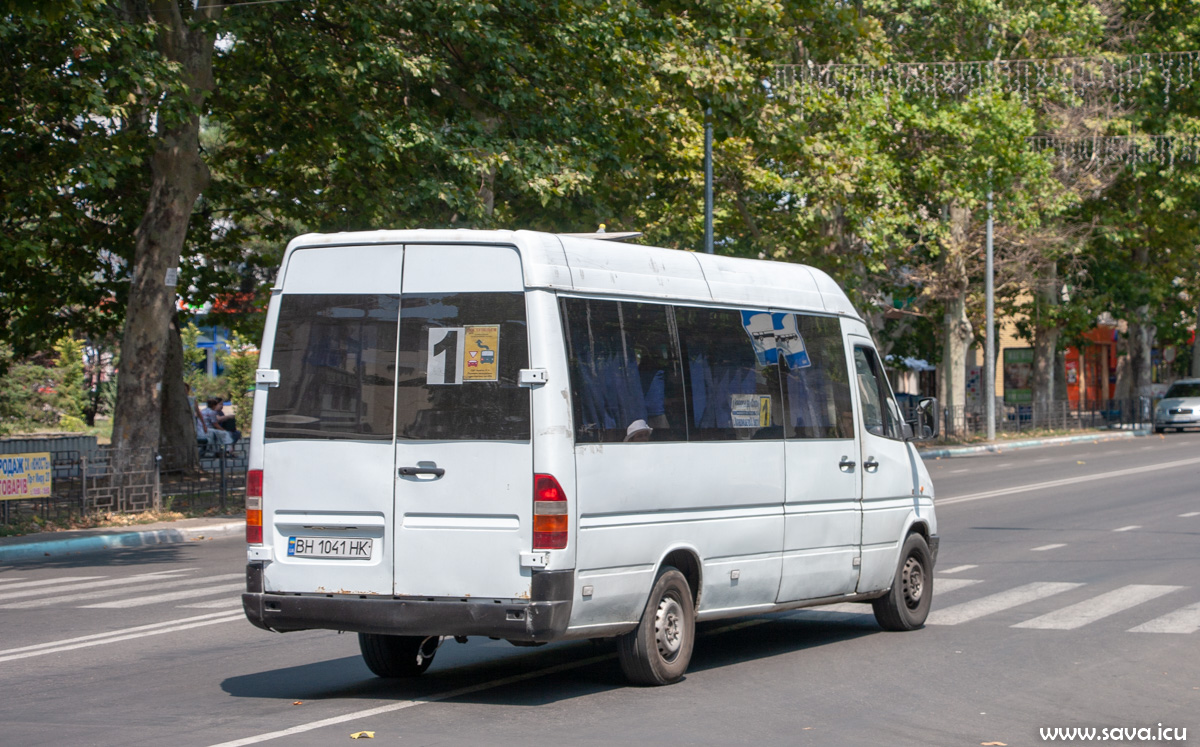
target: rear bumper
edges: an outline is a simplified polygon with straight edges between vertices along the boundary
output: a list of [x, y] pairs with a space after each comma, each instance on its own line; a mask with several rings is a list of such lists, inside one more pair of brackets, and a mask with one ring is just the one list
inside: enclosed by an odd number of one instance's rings
[[394, 635], [486, 636], [519, 641], [542, 642], [557, 639], [568, 627], [571, 609], [571, 596], [574, 586], [573, 571], [542, 572], [533, 575], [531, 600], [445, 599], [269, 593], [255, 590], [254, 577], [262, 574], [248, 568], [249, 591], [242, 596], [244, 610], [251, 623], [263, 629], [278, 632], [319, 629]]

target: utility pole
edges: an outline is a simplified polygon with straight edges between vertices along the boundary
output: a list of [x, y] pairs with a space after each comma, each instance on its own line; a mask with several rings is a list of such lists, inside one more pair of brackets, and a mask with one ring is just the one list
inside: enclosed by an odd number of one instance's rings
[[713, 237], [713, 189], [712, 185], [713, 177], [712, 154], [712, 109], [707, 107], [705, 115], [704, 166], [705, 178], [704, 196], [705, 200], [704, 215], [704, 251], [709, 254], [714, 254]]

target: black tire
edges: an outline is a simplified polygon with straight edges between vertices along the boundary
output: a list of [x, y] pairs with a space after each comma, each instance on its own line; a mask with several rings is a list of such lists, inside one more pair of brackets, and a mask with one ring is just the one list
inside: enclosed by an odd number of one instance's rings
[[1162, 434], [1165, 430], [1165, 428], [1156, 426], [1153, 431], [1157, 434]]
[[654, 585], [637, 629], [618, 638], [618, 653], [621, 669], [632, 683], [656, 686], [670, 684], [682, 678], [689, 665], [695, 638], [695, 619], [692, 593], [685, 577], [679, 570], [669, 566], [663, 568]]
[[375, 675], [385, 678], [405, 678], [418, 676], [428, 669], [433, 659], [440, 641], [439, 637], [415, 636], [402, 636], [359, 633], [358, 638], [363, 658], [368, 667]]
[[933, 596], [933, 568], [927, 543], [919, 533], [911, 533], [903, 544], [898, 565], [891, 589], [887, 595], [873, 600], [872, 605], [876, 620], [883, 629], [890, 631], [909, 631], [922, 627], [929, 613]]

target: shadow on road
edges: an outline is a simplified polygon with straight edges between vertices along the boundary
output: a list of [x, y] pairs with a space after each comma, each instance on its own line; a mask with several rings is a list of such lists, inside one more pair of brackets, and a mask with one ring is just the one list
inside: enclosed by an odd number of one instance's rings
[[[454, 702], [527, 707], [570, 700], [630, 686], [619, 668], [613, 640], [569, 642], [533, 649], [506, 649], [473, 643], [464, 647], [447, 640], [429, 672], [412, 680], [385, 680], [373, 676], [359, 657], [346, 657], [229, 678], [222, 682], [222, 689], [232, 697], [309, 701], [335, 699], [384, 700], [436, 698], [463, 688], [482, 687], [447, 699]], [[693, 674], [881, 633], [872, 615], [841, 614], [814, 610], [698, 625], [698, 637], [689, 671]], [[525, 676], [529, 678], [505, 683], [500, 681]]]

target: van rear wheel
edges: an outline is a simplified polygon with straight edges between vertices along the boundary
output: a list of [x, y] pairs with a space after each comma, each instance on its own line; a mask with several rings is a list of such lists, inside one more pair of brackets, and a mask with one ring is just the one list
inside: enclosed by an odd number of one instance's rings
[[363, 658], [368, 667], [375, 675], [385, 678], [404, 678], [417, 676], [429, 669], [441, 639], [437, 636], [405, 636], [359, 633], [358, 638]]
[[933, 570], [929, 549], [924, 537], [914, 532], [908, 536], [902, 548], [899, 562], [890, 593], [871, 602], [877, 622], [887, 631], [908, 631], [922, 627], [930, 611], [933, 593]]
[[633, 631], [618, 638], [618, 653], [621, 669], [632, 683], [648, 685], [666, 685], [680, 680], [689, 666], [695, 635], [695, 619], [692, 593], [685, 577], [679, 570], [668, 566], [663, 569], [655, 583], [638, 627]]

